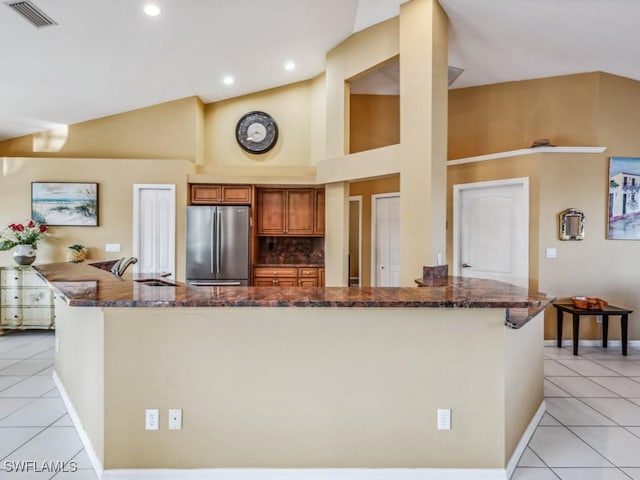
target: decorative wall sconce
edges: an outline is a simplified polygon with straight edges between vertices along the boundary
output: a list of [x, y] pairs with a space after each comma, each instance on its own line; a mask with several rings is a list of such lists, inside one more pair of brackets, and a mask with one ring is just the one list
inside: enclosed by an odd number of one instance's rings
[[574, 208], [570, 208], [560, 213], [559, 218], [559, 234], [560, 240], [580, 240], [584, 239], [584, 221], [585, 217], [584, 212]]

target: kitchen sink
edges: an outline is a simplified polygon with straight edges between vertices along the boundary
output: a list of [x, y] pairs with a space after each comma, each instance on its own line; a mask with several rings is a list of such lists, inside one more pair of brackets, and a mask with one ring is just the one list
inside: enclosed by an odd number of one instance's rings
[[161, 279], [153, 278], [149, 278], [145, 279], [135, 279], [136, 282], [141, 283], [148, 286], [159, 287], [163, 286], [166, 287], [173, 287], [178, 286], [177, 284], [167, 281]]

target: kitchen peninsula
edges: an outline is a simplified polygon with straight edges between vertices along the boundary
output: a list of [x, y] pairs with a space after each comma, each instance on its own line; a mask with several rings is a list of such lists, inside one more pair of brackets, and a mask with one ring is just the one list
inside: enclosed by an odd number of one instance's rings
[[[385, 468], [403, 472], [403, 478], [426, 478], [437, 469], [480, 469], [491, 478], [506, 479], [511, 459], [519, 457], [518, 442], [543, 411], [542, 312], [554, 298], [498, 282], [454, 277], [446, 288], [326, 288], [150, 286], [128, 277], [123, 280], [90, 265], [52, 264], [34, 267], [55, 291], [57, 350], [55, 376], [96, 469], [107, 478], [146, 478], [158, 469], [174, 469], [171, 478], [259, 478], [301, 478], [298, 468], [322, 476], [313, 469], [332, 469], [332, 478], [372, 478]], [[144, 415], [147, 408], [160, 409], [160, 430], [144, 430]], [[451, 409], [452, 430], [438, 430], [435, 425], [438, 408]], [[183, 429], [167, 430], [168, 409], [183, 409]]]

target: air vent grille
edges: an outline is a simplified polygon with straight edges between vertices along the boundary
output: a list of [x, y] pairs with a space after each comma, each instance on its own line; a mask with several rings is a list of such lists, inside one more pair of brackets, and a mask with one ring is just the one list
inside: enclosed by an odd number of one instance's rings
[[21, 15], [36, 27], [38, 28], [56, 25], [58, 24], [30, 1], [11, 1], [5, 3], [14, 10]]

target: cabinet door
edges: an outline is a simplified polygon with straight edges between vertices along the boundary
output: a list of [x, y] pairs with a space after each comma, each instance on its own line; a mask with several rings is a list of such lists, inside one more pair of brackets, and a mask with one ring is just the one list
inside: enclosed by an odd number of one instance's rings
[[321, 235], [325, 235], [325, 190], [324, 189], [320, 190], [315, 190], [315, 202], [314, 225], [314, 234]]
[[286, 199], [285, 201], [286, 193], [284, 189], [260, 189], [258, 193], [257, 207], [258, 209], [258, 226], [257, 230], [258, 234], [267, 235], [281, 235], [286, 233], [285, 221]]
[[324, 287], [325, 285], [325, 269], [323, 268], [319, 268], [318, 271], [318, 286], [320, 287]]
[[289, 278], [279, 278], [275, 280], [275, 286], [284, 287], [293, 287], [297, 286], [297, 280], [294, 276]]
[[313, 189], [291, 189], [287, 191], [287, 218], [286, 233], [289, 235], [313, 235], [313, 208], [314, 202]]
[[274, 278], [265, 277], [263, 278], [258, 278], [254, 279], [254, 286], [268, 286], [266, 287], [276, 286]]
[[217, 204], [221, 202], [222, 195], [222, 191], [220, 186], [212, 185], [207, 185], [204, 184], [200, 185], [191, 185], [191, 204]]
[[241, 186], [229, 185], [227, 186], [222, 186], [222, 202], [226, 204], [251, 204], [251, 186]]
[[318, 286], [317, 278], [300, 278], [298, 281], [298, 285], [304, 287], [314, 287]]

